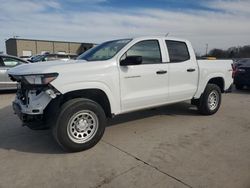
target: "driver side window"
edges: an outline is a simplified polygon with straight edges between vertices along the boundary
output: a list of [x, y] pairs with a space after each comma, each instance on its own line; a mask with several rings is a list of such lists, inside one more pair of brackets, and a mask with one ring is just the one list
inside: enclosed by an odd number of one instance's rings
[[142, 58], [142, 64], [157, 64], [162, 63], [162, 59], [161, 55], [160, 48], [158, 40], [145, 40], [147, 41], [142, 41], [137, 43], [133, 46], [125, 53], [121, 59], [123, 60], [127, 58], [125, 57], [136, 56], [141, 56]]

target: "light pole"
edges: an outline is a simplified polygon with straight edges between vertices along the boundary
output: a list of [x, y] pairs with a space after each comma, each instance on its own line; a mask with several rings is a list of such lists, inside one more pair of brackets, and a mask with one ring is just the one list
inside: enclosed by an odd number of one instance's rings
[[206, 44], [206, 56], [208, 56], [208, 44]]

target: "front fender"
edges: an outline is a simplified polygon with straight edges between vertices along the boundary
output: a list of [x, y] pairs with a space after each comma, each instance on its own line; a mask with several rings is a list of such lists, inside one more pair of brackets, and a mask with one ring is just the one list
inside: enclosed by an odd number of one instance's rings
[[112, 114], [116, 114], [120, 113], [120, 106], [119, 93], [119, 89], [115, 88], [111, 88], [106, 85], [105, 83], [92, 81], [87, 81], [89, 82], [79, 82], [61, 85], [58, 85], [51, 83], [61, 94], [65, 94], [69, 92], [80, 90], [89, 89], [98, 89], [103, 91], [107, 96], [109, 100]]

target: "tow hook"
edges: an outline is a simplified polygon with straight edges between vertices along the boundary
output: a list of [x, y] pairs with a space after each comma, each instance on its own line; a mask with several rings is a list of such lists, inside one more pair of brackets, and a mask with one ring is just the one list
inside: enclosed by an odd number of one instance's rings
[[58, 96], [57, 95], [53, 90], [49, 89], [47, 91], [46, 89], [46, 94], [47, 94], [53, 99], [54, 99]]

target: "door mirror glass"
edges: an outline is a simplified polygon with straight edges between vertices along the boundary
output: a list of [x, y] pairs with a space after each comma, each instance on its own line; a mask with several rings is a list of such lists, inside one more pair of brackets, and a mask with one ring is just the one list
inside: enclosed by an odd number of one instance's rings
[[138, 65], [142, 64], [142, 56], [127, 56], [126, 58], [120, 61], [120, 65], [123, 66]]

